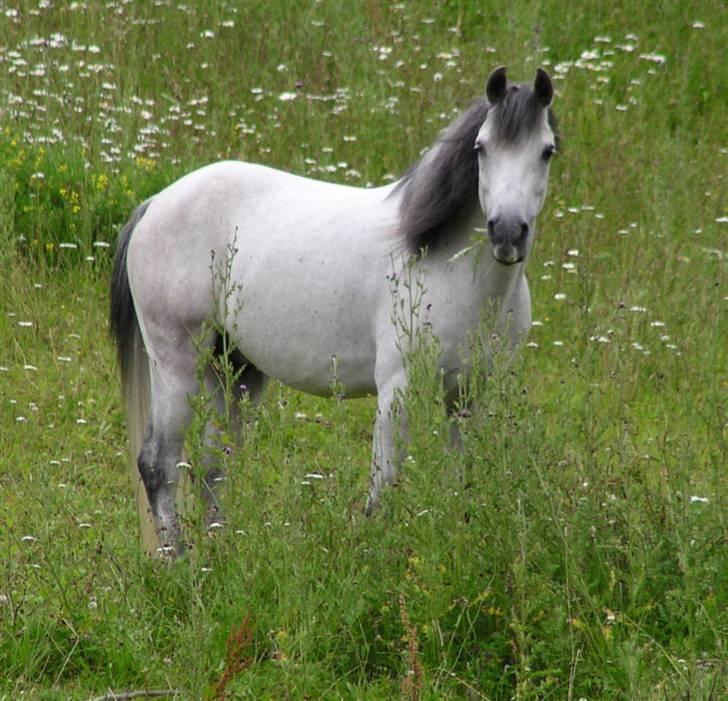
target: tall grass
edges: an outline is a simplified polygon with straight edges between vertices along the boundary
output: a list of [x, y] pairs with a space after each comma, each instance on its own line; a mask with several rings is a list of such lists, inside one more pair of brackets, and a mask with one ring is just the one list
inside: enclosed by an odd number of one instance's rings
[[[111, 689], [178, 689], [181, 698], [520, 699], [720, 699], [728, 696], [728, 571], [726, 507], [726, 158], [726, 8], [720, 3], [674, 2], [362, 3], [351, 2], [43, 3], [0, 1], [0, 699], [87, 699]], [[230, 523], [211, 539], [191, 520], [195, 549], [172, 566], [144, 558], [138, 545], [135, 507], [124, 466], [125, 437], [113, 354], [105, 334], [109, 259], [117, 229], [134, 205], [195, 166], [220, 158], [245, 158], [314, 177], [361, 185], [385, 182], [400, 173], [471, 98], [480, 94], [490, 69], [507, 63], [511, 77], [530, 79], [537, 64], [551, 70], [564, 146], [552, 169], [550, 192], [529, 269], [536, 325], [516, 362], [481, 366], [466, 391], [479, 401], [458, 417], [463, 450], [450, 450], [433, 345], [412, 357], [412, 389], [405, 398], [412, 428], [402, 476], [371, 520], [363, 517], [374, 402], [317, 401], [274, 385], [260, 408], [243, 406], [245, 444], [231, 456], [224, 500]], [[202, 449], [191, 432], [189, 454]]]

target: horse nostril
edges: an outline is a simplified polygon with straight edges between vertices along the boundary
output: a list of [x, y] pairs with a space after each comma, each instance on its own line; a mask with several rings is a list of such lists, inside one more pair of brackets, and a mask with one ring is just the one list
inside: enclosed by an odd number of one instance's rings
[[494, 236], [495, 234], [495, 226], [497, 222], [497, 218], [492, 218], [487, 221], [487, 229], [490, 236]]
[[521, 242], [525, 242], [528, 236], [529, 232], [529, 225], [525, 222], [521, 224], [520, 232], [520, 236], [519, 238]]

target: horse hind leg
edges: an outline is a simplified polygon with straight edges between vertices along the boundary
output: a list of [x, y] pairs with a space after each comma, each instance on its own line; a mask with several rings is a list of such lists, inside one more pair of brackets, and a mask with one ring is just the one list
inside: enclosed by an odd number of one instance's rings
[[[184, 446], [185, 432], [192, 418], [189, 397], [198, 392], [199, 388], [195, 377], [195, 355], [191, 349], [183, 351], [170, 345], [164, 348], [163, 354], [158, 347], [150, 356], [151, 384], [151, 407], [146, 433], [137, 463], [150, 506], [161, 554], [182, 554], [185, 548], [182, 540], [176, 512], [176, 495]], [[157, 358], [165, 358], [165, 363], [159, 362]]]
[[[242, 355], [238, 349], [229, 345], [229, 340], [220, 334], [216, 339], [214, 350], [215, 359], [228, 363], [229, 372], [218, 372], [213, 365], [208, 368], [205, 378], [206, 388], [213, 401], [213, 407], [219, 420], [214, 419], [208, 422], [205, 433], [205, 441], [208, 449], [204, 459], [205, 475], [202, 481], [202, 495], [205, 502], [205, 519], [208, 529], [222, 525], [225, 520], [219, 497], [219, 487], [226, 477], [219, 458], [220, 452], [230, 450], [229, 442], [225, 440], [225, 433], [238, 446], [242, 440], [243, 418], [240, 413], [241, 402], [246, 395], [254, 404], [260, 400], [269, 379]], [[226, 387], [226, 383], [230, 383], [231, 387]]]

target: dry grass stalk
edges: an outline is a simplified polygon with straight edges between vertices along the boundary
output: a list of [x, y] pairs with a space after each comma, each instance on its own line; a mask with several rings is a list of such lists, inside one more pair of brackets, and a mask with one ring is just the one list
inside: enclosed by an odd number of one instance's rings
[[399, 600], [401, 621], [405, 630], [407, 642], [407, 658], [408, 668], [407, 673], [401, 684], [401, 692], [403, 701], [418, 701], [421, 697], [421, 691], [423, 687], [423, 669], [418, 654], [418, 650], [417, 629], [411, 622], [406, 606], [406, 601], [404, 595], [400, 593]]
[[252, 664], [254, 656], [246, 653], [252, 642], [254, 629], [251, 623], [251, 618], [249, 614], [239, 626], [233, 628], [228, 637], [226, 645], [225, 662], [225, 667], [214, 687], [214, 694], [211, 701], [224, 701], [226, 688], [232, 679]]

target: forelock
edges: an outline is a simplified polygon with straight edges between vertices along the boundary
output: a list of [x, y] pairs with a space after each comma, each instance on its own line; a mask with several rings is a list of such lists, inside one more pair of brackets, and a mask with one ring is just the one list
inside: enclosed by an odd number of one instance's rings
[[[503, 99], [491, 106], [488, 116], [488, 125], [491, 137], [497, 142], [504, 145], [513, 145], [535, 133], [540, 132], [543, 124], [544, 114], [543, 106], [536, 97], [531, 84], [510, 84]], [[556, 135], [555, 121], [549, 108], [547, 115], [548, 123]]]

